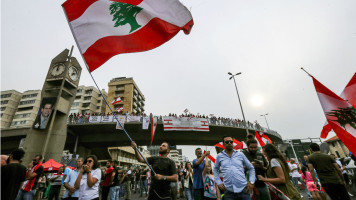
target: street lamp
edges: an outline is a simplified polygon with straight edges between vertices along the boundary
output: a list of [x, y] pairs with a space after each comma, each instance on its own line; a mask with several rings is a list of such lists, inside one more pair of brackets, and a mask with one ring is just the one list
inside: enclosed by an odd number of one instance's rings
[[238, 91], [235, 79], [235, 75], [236, 76], [241, 74], [241, 72], [237, 73], [234, 75], [230, 72], [228, 72], [228, 75], [232, 76], [228, 79], [230, 80], [233, 79], [234, 81], [237, 94], [239, 101], [240, 106], [242, 113], [243, 119], [245, 124], [247, 135], [249, 135], [248, 127], [246, 121], [243, 110], [241, 102]]
[[268, 113], [264, 114], [259, 116], [264, 116], [267, 126], [269, 132], [270, 130], [266, 117], [267, 114], [268, 116]]

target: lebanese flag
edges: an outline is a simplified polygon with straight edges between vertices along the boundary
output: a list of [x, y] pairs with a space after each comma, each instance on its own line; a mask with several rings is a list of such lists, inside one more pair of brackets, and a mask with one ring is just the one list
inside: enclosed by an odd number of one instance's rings
[[155, 132], [157, 127], [158, 121], [158, 117], [152, 117], [151, 120], [151, 141], [150, 145], [152, 145], [153, 140]]
[[116, 110], [119, 114], [122, 110], [123, 112], [123, 107], [121, 107]]
[[176, 35], [182, 29], [185, 34], [189, 34], [194, 23], [191, 14], [188, 9], [177, 0], [68, 0], [62, 4], [70, 27], [77, 44], [88, 66], [90, 72], [95, 70], [112, 57], [118, 54], [127, 53], [140, 52], [150, 50], [159, 46], [166, 42]]
[[[352, 106], [356, 108], [356, 73], [355, 73], [341, 94], [340, 97], [348, 101]], [[328, 135], [332, 128], [331, 127], [328, 123], [329, 122], [325, 122], [323, 129], [322, 129], [320, 137], [325, 139]]]
[[226, 148], [224, 147], [222, 142], [215, 144], [214, 146], [224, 149]]
[[121, 102], [121, 97], [119, 96], [112, 101], [112, 105], [116, 104], [117, 103]]
[[239, 141], [237, 141], [234, 137], [233, 139], [234, 147], [233, 148], [234, 150], [243, 149], [243, 143]]
[[[209, 154], [208, 159], [210, 160], [215, 164], [216, 159]], [[206, 153], [205, 149], [204, 151], [204, 155]]]
[[318, 81], [312, 76], [315, 88], [320, 102], [325, 114], [328, 123], [334, 131], [338, 137], [354, 155], [356, 152], [356, 110], [351, 104], [340, 97], [327, 88]]
[[268, 143], [267, 142], [272, 144], [272, 141], [267, 135], [263, 134], [262, 137], [262, 141], [263, 139], [264, 143]]
[[255, 133], [255, 137], [257, 140], [259, 144], [259, 146], [263, 147], [265, 144], [260, 135], [257, 130]]

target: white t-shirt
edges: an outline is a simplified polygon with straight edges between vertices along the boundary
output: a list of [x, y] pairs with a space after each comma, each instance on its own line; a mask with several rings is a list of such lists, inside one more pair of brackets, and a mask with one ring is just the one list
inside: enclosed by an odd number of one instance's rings
[[[342, 164], [340, 160], [336, 160], [336, 162], [339, 166], [341, 170], [343, 168]], [[345, 174], [346, 172], [346, 170], [344, 170], [343, 169], [342, 174]]]
[[292, 172], [292, 178], [293, 177], [301, 177], [301, 176], [298, 171], [298, 167], [296, 163], [290, 165], [290, 170], [292, 171], [293, 169], [297, 169]]
[[79, 191], [80, 189], [79, 196], [79, 200], [89, 200], [100, 197], [99, 196], [99, 185], [101, 178], [101, 172], [100, 168], [98, 168], [96, 169], [91, 171], [91, 175], [92, 177], [97, 179], [98, 181], [91, 187], [88, 186], [87, 181], [87, 174], [83, 174], [81, 179], [80, 186]]

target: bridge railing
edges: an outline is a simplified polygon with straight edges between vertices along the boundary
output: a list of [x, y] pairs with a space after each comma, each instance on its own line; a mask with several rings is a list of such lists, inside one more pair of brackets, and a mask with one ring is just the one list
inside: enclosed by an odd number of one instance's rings
[[[259, 131], [262, 129], [264, 133], [266, 133], [270, 134], [279, 138], [281, 138], [280, 134], [276, 133], [278, 132], [264, 127], [263, 127], [256, 123], [252, 123], [250, 122], [244, 123], [244, 121], [243, 121], [232, 119], [225, 118], [207, 117], [208, 120], [210, 125], [221, 126], [231, 127], [242, 128], [246, 128], [246, 127], [250, 130]], [[100, 122], [102, 121], [94, 122], [90, 122], [89, 120], [90, 116], [88, 115], [87, 115], [79, 117], [77, 116], [69, 116], [68, 120], [68, 124], [85, 124], [112, 123], [116, 123], [115, 120], [114, 120], [110, 122]], [[146, 117], [144, 116], [136, 116], [141, 118], [137, 121], [135, 122], [143, 122], [143, 117]], [[158, 121], [162, 123], [162, 116], [158, 116]], [[130, 123], [132, 122], [127, 122], [125, 119], [125, 123]]]

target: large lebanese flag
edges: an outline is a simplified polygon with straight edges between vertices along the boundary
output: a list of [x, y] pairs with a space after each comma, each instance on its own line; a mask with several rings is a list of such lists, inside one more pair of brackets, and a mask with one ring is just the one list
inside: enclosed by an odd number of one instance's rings
[[313, 77], [313, 82], [320, 102], [325, 114], [328, 123], [334, 131], [338, 137], [354, 155], [356, 152], [356, 109], [349, 103], [334, 93], [323, 85]]
[[177, 0], [68, 0], [62, 4], [67, 17], [68, 21], [78, 46], [91, 72], [99, 67], [112, 57], [118, 54], [146, 51], [158, 47], [172, 38], [181, 30], [188, 35], [194, 23], [191, 14], [188, 9]]
[[[341, 94], [340, 97], [348, 101], [352, 106], [356, 108], [356, 73], [355, 73]], [[331, 130], [331, 127], [326, 121], [321, 132], [321, 136], [320, 137], [325, 139], [328, 135], [328, 134]]]

